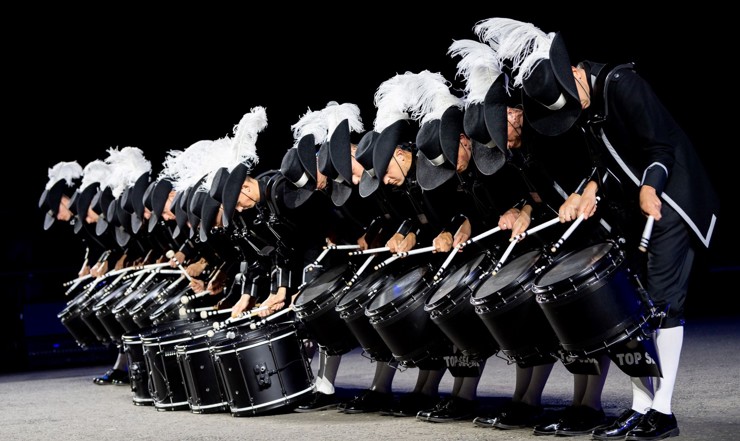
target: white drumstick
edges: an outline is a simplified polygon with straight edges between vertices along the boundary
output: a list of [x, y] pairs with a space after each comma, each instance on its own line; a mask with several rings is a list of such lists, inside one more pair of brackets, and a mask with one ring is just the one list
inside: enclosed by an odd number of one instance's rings
[[350, 280], [347, 285], [350, 286], [354, 283], [369, 265], [371, 261], [375, 258], [375, 255], [370, 255], [355, 273]]
[[499, 271], [510, 254], [515, 245], [520, 241], [512, 241], [508, 246], [503, 254], [497, 263], [493, 271], [492, 270], [492, 275], [494, 275]]
[[502, 230], [499, 226], [494, 228], [489, 230], [476, 236], [475, 236], [460, 244], [460, 248], [464, 247], [474, 242], [478, 241], [495, 233]]
[[356, 244], [347, 244], [345, 245], [332, 245], [325, 247], [325, 249], [332, 250], [346, 250], [359, 249], [360, 246]]
[[462, 242], [456, 246], [452, 249], [443, 263], [437, 271], [434, 276], [434, 280], [438, 280], [441, 276], [444, 271], [451, 262], [455, 256], [463, 246]]
[[399, 257], [404, 257], [412, 255], [424, 253], [429, 252], [431, 252], [435, 250], [435, 246], [428, 246], [426, 247], [418, 248], [403, 252], [397, 253], [395, 254]]
[[557, 217], [538, 225], [525, 231], [514, 237], [509, 239], [511, 241], [519, 241], [529, 235], [548, 227], [553, 225], [559, 223], [559, 218]]
[[381, 252], [389, 251], [389, 247], [384, 247], [370, 249], [353, 251], [348, 253], [351, 256], [355, 255], [368, 254], [380, 253]]
[[166, 253], [166, 257], [172, 260], [174, 260], [177, 264], [177, 266], [188, 279], [188, 280], [192, 282], [192, 278], [187, 272], [180, 262], [175, 259], [174, 259], [175, 253], [173, 250], [168, 250]]
[[653, 226], [655, 218], [651, 215], [647, 217], [643, 232], [638, 247], [641, 252], [646, 252], [648, 247], [651, 236]]
[[374, 267], [374, 271], [384, 267], [385, 266], [400, 258], [399, 254], [395, 254], [379, 264]]
[[568, 239], [572, 233], [580, 224], [584, 219], [584, 214], [580, 214], [576, 219], [569, 227], [565, 232], [551, 248], [551, 252], [554, 253], [557, 251], [564, 242], [564, 241]]
[[191, 301], [205, 296], [210, 294], [212, 293], [208, 290], [201, 291], [203, 292], [193, 294], [185, 295], [183, 295], [180, 299], [181, 303], [183, 304], [187, 304]]
[[227, 313], [229, 313], [233, 310], [231, 308], [223, 309], [214, 309], [217, 307], [213, 307], [212, 306], [210, 310], [202, 311], [200, 312], [200, 316], [203, 320], [211, 316], [216, 315]]

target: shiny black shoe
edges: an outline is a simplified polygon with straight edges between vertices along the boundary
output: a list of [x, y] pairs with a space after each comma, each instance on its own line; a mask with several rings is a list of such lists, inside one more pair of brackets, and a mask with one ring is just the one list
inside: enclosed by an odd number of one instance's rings
[[423, 421], [439, 423], [443, 423], [473, 418], [473, 415], [477, 407], [477, 402], [473, 400], [469, 400], [456, 397], [451, 397], [444, 406], [437, 408], [430, 413]]
[[575, 406], [569, 414], [561, 420], [555, 434], [559, 436], [575, 436], [579, 435], [590, 434], [595, 430], [608, 425], [607, 419], [603, 410], [597, 410], [587, 406]]
[[378, 412], [382, 409], [387, 409], [393, 406], [393, 395], [390, 393], [383, 393], [372, 390], [367, 390], [365, 393], [346, 403], [342, 411], [347, 414], [364, 413]]
[[425, 409], [419, 411], [416, 415], [416, 419], [419, 420], [426, 421], [431, 415], [435, 411], [440, 410], [447, 406], [448, 401], [450, 401], [453, 397], [445, 397], [440, 400], [434, 405]]
[[630, 431], [626, 435], [626, 440], [631, 441], [656, 440], [664, 439], [670, 437], [678, 436], [680, 432], [677, 423], [677, 421], [674, 414], [667, 415], [651, 409], [640, 419], [638, 424]]
[[627, 433], [637, 425], [644, 414], [643, 414], [632, 409], [626, 409], [611, 425], [592, 431], [592, 438], [596, 440], [620, 440], [625, 439]]
[[533, 429], [533, 434], [537, 436], [542, 436], [555, 435], [562, 422], [575, 408], [574, 406], [568, 406], [562, 410], [554, 413], [548, 413], [547, 415], [543, 415], [540, 423], [535, 425]]
[[432, 396], [417, 392], [413, 392], [401, 396], [396, 404], [389, 409], [384, 409], [379, 412], [383, 415], [401, 417], [415, 417], [420, 411], [431, 408], [439, 401], [439, 397], [435, 396]]
[[489, 428], [493, 428], [497, 420], [497, 416], [485, 415], [487, 416], [480, 416], [473, 418], [473, 422], [476, 427]]
[[326, 394], [317, 392], [311, 401], [305, 404], [301, 405], [294, 409], [295, 412], [304, 413], [325, 410], [333, 409], [337, 408], [338, 403], [334, 394]]
[[94, 384], [103, 385], [113, 384], [120, 385], [129, 384], [130, 382], [128, 372], [123, 370], [115, 369], [109, 369], [106, 373], [101, 376], [97, 377], [93, 379]]
[[543, 408], [540, 406], [534, 406], [521, 402], [511, 402], [501, 410], [499, 414], [493, 423], [494, 427], [505, 430], [522, 428], [536, 425], [543, 413]]

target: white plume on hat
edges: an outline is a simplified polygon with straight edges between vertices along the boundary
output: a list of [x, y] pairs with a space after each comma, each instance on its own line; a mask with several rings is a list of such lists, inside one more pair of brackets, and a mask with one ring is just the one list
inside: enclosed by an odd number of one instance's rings
[[377, 109], [376, 117], [374, 123], [374, 131], [379, 133], [392, 124], [397, 121], [410, 119], [408, 112], [408, 103], [413, 100], [410, 94], [417, 89], [409, 86], [417, 80], [416, 73], [407, 72], [403, 74], [398, 74], [380, 84], [374, 95], [374, 104]]
[[520, 86], [529, 73], [537, 64], [540, 60], [549, 58], [549, 50], [556, 33], [546, 33], [532, 24], [507, 18], [491, 18], [478, 22], [474, 27], [474, 33], [479, 36], [480, 40], [490, 45], [502, 61], [506, 59], [511, 60], [513, 70], [519, 70], [514, 79], [514, 86]]
[[226, 166], [229, 170], [233, 169], [237, 164], [244, 162], [248, 163], [252, 168], [257, 164], [259, 159], [256, 150], [257, 134], [267, 127], [267, 122], [266, 111], [264, 107], [258, 106], [253, 108], [241, 118], [240, 122], [234, 126], [232, 142], [232, 146], [234, 150], [234, 155], [233, 162]]
[[305, 136], [309, 134], [313, 135], [315, 144], [318, 145], [324, 142], [327, 138], [328, 130], [327, 121], [322, 111], [313, 111], [309, 108], [307, 112], [303, 115], [300, 118], [296, 123], [291, 126], [293, 137], [295, 141], [294, 146], [297, 146], [298, 142]]
[[83, 173], [80, 188], [84, 189], [93, 184], [102, 184], [107, 178], [111, 171], [110, 165], [102, 160], [94, 160], [86, 165], [83, 170]]
[[450, 92], [450, 83], [439, 73], [432, 73], [425, 70], [412, 77], [415, 81], [410, 82], [408, 86], [413, 87], [409, 97], [412, 101], [408, 102], [408, 109], [413, 119], [419, 121], [420, 125], [441, 118], [447, 108], [454, 106], [462, 108], [463, 100]]
[[348, 103], [339, 104], [335, 101], [330, 101], [322, 111], [325, 120], [328, 128], [327, 138], [330, 138], [333, 132], [340, 123], [346, 119], [348, 122], [350, 132], [360, 133], [364, 131], [363, 125], [360, 114], [360, 109], [356, 104]]
[[212, 142], [209, 147], [207, 157], [203, 159], [201, 164], [202, 168], [201, 175], [207, 175], [199, 189], [206, 191], [210, 189], [217, 171], [223, 167], [229, 167], [234, 159], [235, 155], [232, 143], [232, 139], [227, 136], [219, 139]]
[[172, 180], [174, 191], [183, 191], [196, 184], [206, 173], [202, 164], [207, 163], [210, 148], [214, 141], [210, 140], [201, 140], [192, 144], [184, 150], [172, 150], [167, 152], [160, 175], [160, 179], [165, 178]]
[[453, 57], [460, 56], [461, 58], [457, 65], [457, 71], [456, 76], [464, 78], [465, 84], [465, 91], [464, 100], [466, 107], [471, 104], [477, 104], [482, 103], [491, 85], [501, 73], [501, 62], [493, 48], [487, 44], [474, 40], [464, 39], [455, 41], [450, 46], [447, 53]]
[[80, 178], [83, 174], [83, 167], [76, 161], [65, 162], [63, 161], [56, 164], [52, 167], [48, 169], [48, 174], [49, 180], [45, 187], [47, 190], [52, 188], [56, 183], [62, 180], [66, 182], [67, 187], [71, 187], [76, 179]]
[[100, 183], [106, 187], [110, 187], [114, 198], [118, 198], [126, 188], [134, 185], [137, 179], [144, 173], [151, 171], [151, 162], [145, 158], [141, 149], [134, 147], [124, 147], [123, 149], [111, 148], [108, 149], [109, 156], [104, 161], [110, 165], [110, 173], [107, 179]]

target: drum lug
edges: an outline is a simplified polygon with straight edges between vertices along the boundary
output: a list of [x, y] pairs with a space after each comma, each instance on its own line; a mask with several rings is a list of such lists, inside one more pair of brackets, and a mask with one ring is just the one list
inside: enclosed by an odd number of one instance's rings
[[268, 388], [271, 384], [271, 380], [269, 371], [268, 371], [266, 363], [262, 362], [255, 365], [253, 369], [257, 382], [261, 388]]

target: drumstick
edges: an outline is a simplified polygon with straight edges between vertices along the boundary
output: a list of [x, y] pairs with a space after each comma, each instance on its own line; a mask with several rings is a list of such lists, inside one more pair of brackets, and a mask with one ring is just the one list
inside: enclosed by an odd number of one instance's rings
[[418, 248], [403, 252], [397, 253], [395, 254], [399, 257], [404, 257], [412, 255], [424, 253], [429, 252], [431, 252], [435, 250], [435, 246], [428, 246], [426, 247]]
[[462, 243], [454, 247], [438, 270], [437, 271], [434, 276], [434, 280], [438, 280], [443, 272], [450, 263], [456, 254], [458, 254], [459, 250], [463, 247]]
[[350, 256], [364, 254], [370, 254], [383, 252], [385, 251], [389, 251], [389, 247], [384, 247], [370, 249], [353, 251], [348, 253]]
[[192, 282], [192, 278], [187, 272], [180, 262], [175, 259], [174, 260], [175, 252], [172, 250], [168, 250], [166, 253], [166, 257], [170, 259], [175, 261], [177, 264], [177, 266], [188, 279], [191, 283]]
[[489, 230], [476, 236], [475, 236], [460, 244], [460, 248], [462, 248], [472, 243], [482, 239], [491, 235], [499, 231], [501, 231], [501, 227], [496, 227], [494, 228]]
[[63, 283], [63, 287], [66, 287], [72, 285], [76, 286], [81, 282], [93, 276], [90, 274], [86, 274], [88, 275], [81, 276], [69, 281]]
[[359, 249], [360, 246], [356, 244], [349, 244], [345, 245], [331, 245], [324, 248], [327, 250], [342, 250]]
[[569, 227], [565, 232], [551, 248], [550, 252], [555, 253], [564, 242], [564, 241], [568, 239], [572, 233], [580, 224], [584, 219], [584, 214], [580, 214], [576, 219]]
[[510, 254], [515, 245], [520, 241], [512, 241], [508, 246], [499, 260], [496, 265], [493, 271], [492, 270], [492, 275], [494, 275], [499, 271]]
[[639, 244], [638, 249], [643, 252], [646, 252], [650, 239], [654, 222], [654, 217], [651, 215], [647, 217], [643, 232]]
[[509, 239], [511, 243], [511, 241], [519, 241], [523, 239], [528, 235], [531, 234], [555, 224], [559, 223], [559, 218], [557, 217], [538, 225], [525, 231], [514, 237]]
[[214, 309], [217, 307], [211, 307], [210, 310], [200, 312], [200, 316], [203, 320], [211, 316], [225, 313], [229, 313], [233, 310], [230, 308], [220, 310], [218, 309]]
[[400, 258], [400, 255], [396, 254], [395, 254], [384, 261], [374, 267], [374, 270], [377, 270], [383, 267]]
[[191, 301], [205, 296], [210, 294], [212, 293], [208, 290], [201, 291], [203, 292], [187, 295], [183, 295], [180, 299], [181, 303], [183, 304], [187, 304]]
[[374, 255], [370, 255], [355, 273], [347, 284], [349, 286], [351, 286], [359, 277], [364, 271], [370, 263], [376, 256]]

